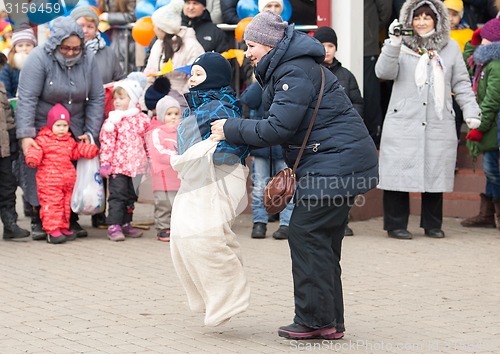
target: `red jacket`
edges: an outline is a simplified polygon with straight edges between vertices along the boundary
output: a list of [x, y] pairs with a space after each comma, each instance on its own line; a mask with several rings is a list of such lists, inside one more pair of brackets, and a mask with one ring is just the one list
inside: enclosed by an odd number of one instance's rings
[[71, 160], [77, 160], [80, 158], [93, 158], [98, 155], [99, 149], [95, 144], [78, 143], [74, 140], [69, 132], [62, 137], [58, 137], [47, 127], [43, 127], [35, 140], [40, 147], [40, 150], [32, 147], [28, 150], [25, 160], [30, 167], [39, 167], [36, 175], [37, 185], [37, 190], [42, 208], [41, 212], [44, 229], [49, 232], [61, 227], [67, 228], [67, 221], [71, 196], [76, 178], [76, 172]]
[[170, 157], [177, 154], [176, 148], [177, 142], [177, 128], [167, 126], [163, 123], [159, 122], [155, 117], [151, 122], [150, 127], [146, 133], [146, 141], [149, 158], [151, 175], [152, 175], [152, 183], [153, 191], [177, 191], [180, 186], [180, 181], [177, 173], [172, 167], [170, 163]]

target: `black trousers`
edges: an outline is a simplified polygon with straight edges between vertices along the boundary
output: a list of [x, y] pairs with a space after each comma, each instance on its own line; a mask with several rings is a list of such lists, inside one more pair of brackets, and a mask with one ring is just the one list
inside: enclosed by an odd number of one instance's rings
[[379, 147], [381, 130], [382, 129], [383, 117], [381, 103], [381, 93], [380, 95], [381, 87], [380, 82], [375, 73], [375, 65], [379, 56], [364, 56], [364, 66], [363, 77], [364, 81], [363, 88], [363, 96], [364, 102], [363, 119], [370, 135], [378, 147]]
[[16, 200], [16, 195], [17, 183], [12, 171], [12, 162], [10, 157], [0, 157], [0, 208], [15, 208]]
[[[407, 192], [392, 191], [384, 190], [383, 197], [384, 223], [384, 230], [407, 229], [410, 210], [409, 193]], [[427, 229], [441, 229], [442, 225], [443, 193], [421, 193], [421, 210], [420, 227]]]
[[[135, 203], [138, 198], [136, 192], [136, 188], [134, 188], [134, 181], [140, 181], [140, 175], [137, 179], [121, 174], [114, 174], [109, 177], [108, 182], [109, 195], [108, 198], [108, 216], [106, 222], [109, 225], [122, 225], [131, 222], [133, 217], [133, 211], [135, 207]], [[137, 184], [137, 190], [139, 185]]]
[[338, 331], [344, 331], [344, 311], [340, 261], [341, 257], [341, 248], [349, 213], [352, 203], [352, 199], [344, 200], [336, 199], [335, 201], [325, 202], [321, 205], [312, 201], [308, 203], [300, 202], [294, 207], [289, 226], [289, 235], [288, 240], [291, 253], [294, 288], [295, 312], [294, 322], [310, 328], [327, 328], [335, 326]]

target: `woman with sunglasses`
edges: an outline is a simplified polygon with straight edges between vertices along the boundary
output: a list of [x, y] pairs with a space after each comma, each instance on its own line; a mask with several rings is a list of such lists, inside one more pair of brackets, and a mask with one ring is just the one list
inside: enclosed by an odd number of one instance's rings
[[[18, 89], [17, 118], [17, 138], [21, 140], [22, 148], [24, 155], [31, 146], [39, 148], [34, 140], [39, 130], [47, 124], [46, 119], [48, 111], [57, 103], [62, 104], [69, 112], [71, 117], [70, 130], [75, 140], [90, 143], [90, 135], [97, 142], [104, 115], [104, 96], [103, 85], [93, 53], [86, 51], [84, 45], [84, 32], [72, 17], [60, 17], [54, 20], [51, 33], [43, 46], [36, 47], [30, 54], [20, 76]], [[44, 240], [46, 235], [43, 229], [39, 215], [39, 204], [35, 178], [36, 170], [23, 165], [22, 173], [27, 183], [26, 197], [29, 203], [33, 205], [35, 212], [32, 218], [32, 237], [36, 240]], [[82, 237], [87, 236], [87, 232], [77, 223], [78, 216], [71, 212], [70, 228], [76, 235]]]

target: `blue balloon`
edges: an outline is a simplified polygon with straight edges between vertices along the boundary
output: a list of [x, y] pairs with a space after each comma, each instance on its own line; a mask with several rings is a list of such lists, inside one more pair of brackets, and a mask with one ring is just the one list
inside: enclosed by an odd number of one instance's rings
[[156, 2], [155, 9], [157, 9], [163, 6], [167, 5], [172, 1], [170, 0], [157, 0]]
[[143, 17], [150, 16], [152, 15], [155, 10], [155, 4], [150, 0], [142, 0], [138, 2], [137, 3], [135, 9], [136, 19], [139, 19]]
[[[249, 17], [253, 17], [259, 13], [258, 4], [258, 0], [239, 0], [236, 7], [237, 13], [240, 19], [243, 19]], [[281, 16], [284, 21], [288, 21], [291, 17], [292, 13], [292, 8], [291, 4], [289, 0], [284, 0], [284, 7]]]
[[239, 0], [237, 4], [236, 10], [238, 15], [240, 19], [243, 19], [249, 17], [253, 17], [259, 12], [258, 7], [258, 0]]
[[49, 22], [54, 19], [61, 16], [65, 13], [64, 7], [60, 4], [59, 0], [32, 0], [27, 4], [30, 11], [27, 12], [27, 16], [29, 20], [32, 24], [40, 25]]
[[289, 0], [284, 0], [284, 8], [282, 13], [281, 16], [284, 21], [288, 21], [291, 17], [292, 13], [292, 8], [291, 4]]

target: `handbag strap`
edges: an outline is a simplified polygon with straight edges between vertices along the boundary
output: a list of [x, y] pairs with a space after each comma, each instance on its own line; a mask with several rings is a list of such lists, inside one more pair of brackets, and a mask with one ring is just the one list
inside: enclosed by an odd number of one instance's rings
[[321, 85], [317, 102], [307, 131], [293, 167], [293, 168], [292, 172], [294, 176], [299, 163], [310, 135], [315, 120], [320, 106], [324, 90], [325, 80], [324, 70], [322, 65], [319, 65], [321, 70]]

